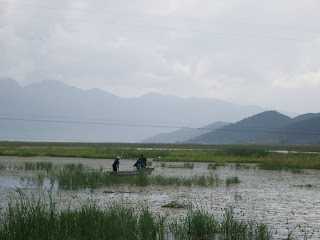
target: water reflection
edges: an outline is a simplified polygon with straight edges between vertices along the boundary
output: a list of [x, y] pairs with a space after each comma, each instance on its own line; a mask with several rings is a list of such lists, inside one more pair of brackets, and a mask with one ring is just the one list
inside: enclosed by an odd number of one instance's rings
[[58, 183], [56, 182], [52, 182], [50, 179], [46, 178], [45, 178], [41, 184], [40, 184], [35, 181], [28, 179], [21, 179], [14, 177], [0, 176], [0, 187], [13, 188], [29, 188], [33, 189], [40, 188], [46, 190], [50, 190], [48, 189], [54, 190], [58, 190], [59, 188]]

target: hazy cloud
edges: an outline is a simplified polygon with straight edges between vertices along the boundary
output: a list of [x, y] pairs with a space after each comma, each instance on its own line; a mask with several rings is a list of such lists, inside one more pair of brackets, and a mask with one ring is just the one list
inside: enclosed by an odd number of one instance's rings
[[189, 97], [218, 98], [246, 104], [254, 104], [303, 113], [307, 111], [319, 112], [320, 91], [320, 35], [319, 18], [320, 1], [310, 0], [301, 2], [285, 0], [280, 1], [228, 0], [208, 1], [181, 0], [169, 1], [104, 1], [100, 0], [84, 1], [16, 1], [0, 1], [0, 51], [0, 77], [11, 77], [23, 85], [47, 79], [55, 79], [84, 89], [99, 88], [124, 97], [130, 97], [153, 92]]

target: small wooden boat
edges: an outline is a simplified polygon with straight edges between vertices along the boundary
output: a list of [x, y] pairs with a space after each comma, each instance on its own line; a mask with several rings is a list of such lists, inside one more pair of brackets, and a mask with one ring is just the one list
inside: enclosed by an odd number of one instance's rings
[[140, 170], [124, 171], [116, 171], [110, 172], [110, 173], [118, 175], [137, 175], [141, 172], [139, 171], [143, 171], [144, 174], [151, 174], [154, 169], [155, 168], [145, 168]]

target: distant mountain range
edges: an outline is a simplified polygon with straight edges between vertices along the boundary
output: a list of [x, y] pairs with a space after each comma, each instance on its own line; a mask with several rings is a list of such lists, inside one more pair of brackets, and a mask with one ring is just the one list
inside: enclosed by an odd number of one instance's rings
[[262, 141], [266, 143], [277, 144], [286, 144], [288, 145], [293, 144], [297, 144], [301, 145], [306, 144], [316, 145], [320, 145], [320, 113], [316, 114], [302, 115], [292, 119], [291, 123], [265, 136]]
[[[205, 132], [196, 136], [192, 136], [183, 142], [191, 143], [214, 144], [296, 144], [305, 144], [320, 145], [320, 113], [313, 113], [305, 114], [292, 118], [291, 118], [276, 111], [266, 111], [261, 113], [260, 113], [244, 119], [232, 124], [225, 124], [224, 126], [218, 127], [208, 132]], [[153, 138], [148, 138], [152, 140], [157, 137], [162, 136], [161, 142], [173, 142], [175, 138], [177, 143], [180, 136], [178, 131], [164, 135], [158, 135]], [[163, 138], [167, 135], [167, 140]]]
[[230, 124], [231, 123], [221, 122], [216, 122], [201, 128], [186, 128], [180, 129], [170, 133], [164, 133], [158, 134], [152, 137], [146, 139], [142, 142], [149, 143], [153, 142], [160, 143], [182, 143], [197, 137], [208, 133], [214, 130]]
[[[25, 141], [77, 141], [100, 142], [140, 142], [149, 137], [162, 133], [168, 133], [178, 129], [193, 128], [199, 128], [219, 121], [228, 122], [235, 122], [268, 109], [254, 106], [241, 105], [215, 99], [187, 98], [157, 94], [149, 94], [135, 98], [122, 98], [98, 89], [93, 89], [85, 91], [75, 87], [67, 85], [57, 81], [49, 80], [31, 84], [24, 87], [20, 86], [15, 80], [3, 77], [0, 81], [0, 140]], [[187, 137], [180, 137], [171, 141], [185, 141]], [[190, 138], [199, 136], [198, 133], [194, 134], [190, 132]]]

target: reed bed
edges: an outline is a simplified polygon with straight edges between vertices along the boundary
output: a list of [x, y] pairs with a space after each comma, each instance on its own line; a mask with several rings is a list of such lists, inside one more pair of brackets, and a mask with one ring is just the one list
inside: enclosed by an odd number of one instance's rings
[[249, 170], [250, 168], [251, 167], [240, 163], [237, 163], [233, 166], [230, 166], [233, 168], [234, 167], [235, 170]]
[[209, 163], [207, 167], [207, 169], [212, 170], [216, 170], [217, 168], [217, 164], [213, 163]]
[[93, 189], [104, 186], [117, 186], [121, 185], [148, 186], [189, 186], [187, 187], [196, 186], [218, 186], [222, 181], [216, 173], [216, 175], [185, 177], [167, 177], [158, 175], [154, 176], [146, 175], [142, 170], [136, 175], [118, 175], [107, 172], [104, 172], [103, 168], [97, 169], [90, 169], [81, 164], [64, 164], [61, 168], [46, 174], [40, 172], [34, 177], [28, 179], [29, 184], [33, 182], [36, 186], [41, 186], [46, 178], [50, 178], [51, 185], [57, 183], [60, 188], [71, 190], [76, 190], [82, 188], [88, 188]]
[[24, 165], [24, 170], [26, 171], [43, 170], [48, 171], [46, 172], [52, 171], [53, 167], [53, 163], [51, 162], [25, 162]]
[[194, 168], [194, 164], [192, 163], [185, 163], [182, 165], [174, 165], [170, 164], [166, 167], [171, 168], [180, 168], [193, 169]]
[[236, 184], [240, 183], [240, 181], [238, 177], [236, 176], [232, 177], [227, 177], [226, 180], [226, 185], [228, 186], [232, 184]]
[[272, 235], [268, 228], [265, 224], [252, 221], [243, 221], [239, 220], [234, 217], [234, 213], [232, 208], [226, 208], [222, 219], [218, 219], [213, 215], [201, 209], [195, 209], [197, 210], [190, 209], [187, 216], [182, 224], [177, 223], [170, 226], [171, 231], [176, 239], [234, 239], [238, 240], [242, 239], [253, 240], [263, 240], [272, 239]]
[[149, 240], [159, 239], [157, 240], [207, 239], [268, 240], [272, 238], [270, 231], [265, 224], [253, 221], [236, 220], [232, 209], [226, 209], [223, 218], [216, 218], [214, 215], [200, 209], [194, 209], [190, 208], [186, 217], [175, 218], [173, 222], [164, 216], [150, 212], [147, 207], [136, 209], [127, 208], [122, 204], [110, 204], [107, 208], [101, 209], [97, 205], [85, 204], [78, 208], [74, 209], [70, 207], [61, 210], [58, 206], [59, 205], [51, 194], [35, 196], [36, 195], [27, 196], [18, 190], [20, 195], [9, 207], [7, 212], [1, 212], [0, 219], [0, 239], [16, 240], [29, 239], [106, 239], [131, 240], [144, 239]]
[[257, 166], [261, 169], [268, 170], [276, 170], [297, 169], [320, 169], [320, 154], [285, 154], [287, 155], [281, 157], [277, 156], [272, 156], [262, 159], [261, 163]]
[[161, 186], [185, 186], [190, 187], [194, 185], [195, 186], [201, 186], [205, 187], [212, 186], [216, 186], [220, 184], [221, 180], [218, 175], [202, 176], [197, 176], [189, 178], [173, 177], [166, 177], [158, 175], [159, 176], [156, 176], [152, 177], [150, 182], [152, 185]]
[[[310, 147], [288, 146], [284, 147], [268, 146], [242, 146], [232, 145], [234, 146], [202, 145], [186, 144], [182, 145], [166, 144], [124, 144], [110, 143], [106, 144], [72, 143], [18, 143], [0, 142], [0, 155], [9, 156], [20, 156], [25, 157], [38, 156], [61, 157], [93, 158], [106, 159], [114, 159], [115, 156], [120, 155], [125, 159], [135, 159], [143, 153], [149, 158], [153, 158], [154, 161], [169, 162], [199, 162], [220, 163], [224, 164], [229, 163], [256, 163], [261, 164], [262, 168], [269, 169], [275, 164], [274, 168], [278, 167], [277, 162], [271, 159], [279, 159], [282, 165], [287, 168], [304, 169], [302, 168], [320, 169], [320, 154], [308, 153], [294, 153], [293, 150], [300, 151], [320, 152], [320, 147]], [[287, 154], [273, 152], [269, 151], [279, 149], [283, 150], [287, 150], [291, 153]]]

